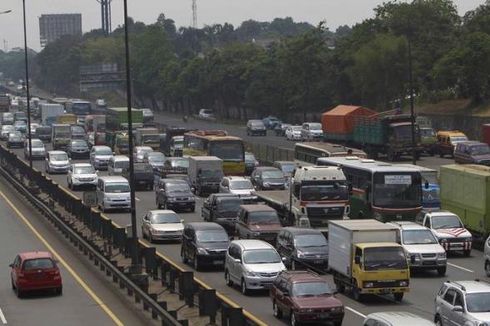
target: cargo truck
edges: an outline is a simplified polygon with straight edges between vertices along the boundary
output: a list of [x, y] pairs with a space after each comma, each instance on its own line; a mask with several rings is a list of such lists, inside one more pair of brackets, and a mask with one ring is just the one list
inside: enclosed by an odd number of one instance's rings
[[154, 150], [158, 150], [160, 147], [160, 137], [159, 130], [156, 128], [140, 128], [136, 130], [135, 135], [135, 145], [138, 146], [148, 146], [154, 149]]
[[64, 114], [64, 108], [61, 104], [45, 103], [40, 103], [39, 105], [40, 115], [42, 123], [43, 124], [47, 125], [49, 119], [51, 116], [51, 120], [55, 120], [56, 122], [56, 118], [61, 115]]
[[[167, 156], [172, 156], [171, 151], [172, 139], [177, 136], [182, 136], [190, 130], [186, 128], [178, 127], [170, 127], [165, 130], [164, 136], [160, 138], [160, 150]], [[177, 156], [182, 156], [182, 150], [179, 155]]]
[[294, 173], [293, 182], [287, 190], [265, 191], [257, 191], [256, 194], [259, 201], [263, 201], [277, 211], [283, 225], [287, 226], [310, 227], [322, 229], [322, 231], [326, 232], [329, 220], [346, 219], [348, 216], [350, 208], [349, 203], [349, 190], [346, 178], [341, 168], [331, 166], [313, 167], [298, 167]]
[[403, 298], [404, 294], [409, 291], [410, 275], [409, 266], [405, 252], [402, 246], [397, 243], [397, 227], [371, 219], [365, 220], [346, 220], [329, 222], [329, 259], [328, 266], [333, 276], [338, 292], [343, 293], [346, 289], [350, 289], [356, 301], [362, 301], [364, 295], [369, 294], [379, 295], [384, 294], [393, 294], [396, 301], [400, 302]]
[[223, 161], [217, 157], [211, 156], [194, 156], [189, 158], [189, 163], [188, 174], [191, 184], [194, 188], [197, 195], [219, 192], [219, 185], [223, 176]]
[[[105, 130], [106, 139], [105, 141], [107, 145], [112, 147], [115, 151], [114, 145], [116, 142], [117, 135], [119, 135], [123, 132], [128, 130], [128, 112], [127, 108], [122, 107], [118, 108], [107, 108], [106, 113], [106, 121], [105, 125], [106, 131]], [[132, 119], [132, 124], [133, 130], [139, 128], [143, 128], [143, 120], [142, 111], [137, 109], [132, 109], [131, 113]], [[122, 142], [127, 144], [127, 141], [122, 140]], [[119, 152], [126, 154], [124, 150]]]
[[52, 140], [53, 150], [57, 150], [61, 149], [62, 150], [66, 149], [67, 146], [71, 140], [71, 126], [68, 124], [53, 124], [52, 127]]
[[470, 231], [473, 236], [473, 241], [477, 244], [483, 243], [490, 233], [490, 167], [479, 165], [446, 165], [440, 167], [441, 205], [442, 209], [447, 210], [459, 216], [466, 228]]

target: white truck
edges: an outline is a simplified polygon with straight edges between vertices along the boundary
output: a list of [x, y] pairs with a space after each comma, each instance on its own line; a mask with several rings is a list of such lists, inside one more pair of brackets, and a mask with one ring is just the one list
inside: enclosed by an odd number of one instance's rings
[[63, 105], [59, 104], [47, 103], [40, 103], [39, 106], [41, 120], [42, 124], [49, 124], [50, 117], [52, 117], [50, 122], [55, 121], [56, 121], [56, 117], [60, 116], [60, 115], [64, 114], [64, 109]]
[[136, 128], [135, 138], [135, 142], [136, 146], [149, 146], [153, 148], [155, 150], [159, 150], [160, 146], [160, 134], [158, 129], [156, 128], [138, 128], [137, 130]]
[[71, 126], [68, 124], [53, 124], [52, 127], [52, 145], [54, 150], [66, 150], [67, 147], [70, 142], [71, 138]]
[[350, 210], [349, 201], [349, 187], [345, 176], [341, 168], [329, 166], [310, 166], [297, 168], [292, 178], [292, 182], [288, 189], [275, 191], [256, 191], [257, 199], [264, 202], [276, 210], [281, 218], [282, 224], [287, 226], [310, 227], [327, 230], [329, 220], [337, 220], [347, 219]]
[[189, 163], [188, 174], [191, 184], [195, 190], [196, 194], [199, 195], [218, 192], [219, 190], [219, 185], [223, 176], [223, 161], [217, 157], [211, 156], [194, 156], [189, 158]]
[[409, 267], [406, 255], [402, 246], [396, 242], [398, 228], [393, 225], [383, 223], [373, 219], [358, 219], [354, 220], [329, 221], [329, 267], [339, 292], [343, 293], [347, 287], [352, 291], [355, 300], [361, 301], [365, 294], [393, 294], [396, 301], [402, 301], [405, 292], [409, 292], [410, 274]]

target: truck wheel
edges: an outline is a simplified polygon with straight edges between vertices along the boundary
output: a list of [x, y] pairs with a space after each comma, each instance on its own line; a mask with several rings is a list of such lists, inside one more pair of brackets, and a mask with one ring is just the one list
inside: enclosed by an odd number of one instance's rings
[[446, 266], [444, 267], [437, 268], [438, 275], [441, 276], [445, 276], [447, 268]]
[[400, 302], [403, 300], [404, 293], [402, 292], [400, 293], [394, 293], [394, 297], [395, 301]]
[[334, 279], [334, 282], [336, 286], [338, 292], [342, 294], [343, 293], [345, 292], [345, 286], [341, 281]]
[[444, 155], [441, 151], [439, 154], [440, 158], [443, 158], [444, 156]]
[[[364, 298], [364, 297], [360, 290], [357, 286], [354, 285], [352, 289], [352, 292], [354, 300], [358, 302], [362, 302]], [[356, 283], [358, 282], [354, 281], [355, 284], [358, 284]]]

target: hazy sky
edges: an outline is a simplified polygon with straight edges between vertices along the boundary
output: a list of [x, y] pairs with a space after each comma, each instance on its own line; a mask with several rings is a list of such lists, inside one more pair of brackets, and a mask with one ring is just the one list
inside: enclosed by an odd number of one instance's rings
[[[373, 15], [372, 9], [385, 1], [381, 0], [240, 0], [197, 0], [199, 27], [208, 24], [229, 22], [237, 26], [244, 20], [251, 19], [262, 21], [269, 21], [273, 18], [291, 16], [296, 21], [306, 21], [315, 24], [325, 19], [330, 29], [335, 30], [337, 26], [345, 24], [351, 25]], [[38, 18], [41, 14], [60, 13], [82, 13], [82, 27], [84, 32], [101, 27], [100, 6], [96, 0], [25, 0], [27, 9], [28, 46], [39, 51], [39, 23]], [[190, 26], [192, 19], [191, 0], [128, 0], [129, 15], [137, 20], [147, 23], [153, 23], [162, 11], [167, 17], [176, 20], [177, 26]], [[0, 48], [4, 49], [6, 40], [9, 48], [23, 45], [22, 12], [22, 0], [0, 0], [0, 11], [11, 9], [13, 13], [0, 15]], [[113, 28], [122, 23], [123, 10], [122, 5], [124, 0], [112, 0], [112, 24]], [[454, 0], [461, 15], [485, 2], [484, 0]]]

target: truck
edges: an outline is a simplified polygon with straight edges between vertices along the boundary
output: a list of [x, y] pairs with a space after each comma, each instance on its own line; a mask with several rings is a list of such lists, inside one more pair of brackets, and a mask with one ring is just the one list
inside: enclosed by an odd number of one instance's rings
[[[105, 133], [106, 137], [106, 144], [111, 147], [115, 144], [117, 135], [123, 132], [127, 132], [128, 128], [128, 112], [127, 108], [123, 107], [119, 107], [117, 108], [107, 108], [106, 113]], [[133, 129], [142, 128], [143, 126], [143, 120], [142, 111], [137, 109], [133, 108], [131, 112]]]
[[377, 159], [379, 154], [383, 154], [387, 156], [388, 160], [393, 161], [404, 155], [411, 155], [415, 151], [417, 158], [423, 150], [421, 143], [419, 128], [415, 124], [415, 148], [412, 143], [412, 120], [410, 115], [402, 114], [398, 114], [394, 111], [389, 111], [378, 113], [362, 107], [340, 106], [341, 107], [347, 107], [347, 109], [337, 107], [327, 112], [322, 115], [322, 127], [324, 134], [324, 139], [327, 141], [339, 142], [363, 149], [371, 159]]
[[71, 126], [68, 124], [53, 124], [52, 127], [52, 135], [51, 139], [52, 139], [53, 150], [60, 150], [58, 149], [64, 150], [70, 142], [71, 140]]
[[160, 150], [167, 156], [171, 156], [171, 147], [172, 139], [177, 136], [182, 136], [190, 130], [186, 128], [178, 127], [168, 127], [165, 131], [165, 132], [163, 136], [160, 140]]
[[64, 114], [64, 109], [63, 105], [59, 104], [49, 103], [40, 103], [39, 107], [41, 120], [42, 124], [48, 125], [47, 119], [48, 121], [50, 117], [52, 117], [55, 119], [59, 116], [63, 114]]
[[356, 301], [362, 301], [365, 294], [392, 294], [397, 302], [402, 301], [404, 294], [409, 291], [410, 277], [409, 265], [403, 247], [397, 243], [397, 227], [372, 219], [359, 219], [355, 220], [343, 220], [329, 221], [329, 259], [328, 266], [331, 272], [338, 291], [342, 293], [349, 288]]
[[138, 146], [149, 146], [153, 148], [154, 150], [158, 150], [160, 146], [160, 134], [158, 129], [156, 128], [137, 128], [135, 134], [135, 145]]
[[339, 219], [347, 219], [350, 210], [349, 201], [349, 187], [345, 175], [340, 167], [326, 166], [309, 167], [297, 167], [292, 179], [293, 183], [286, 190], [266, 191], [257, 191], [256, 194], [259, 201], [263, 201], [277, 211], [283, 225], [287, 226], [308, 227], [318, 228], [325, 232], [327, 231], [329, 221]]
[[77, 116], [73, 114], [63, 114], [58, 116], [57, 117], [56, 122], [57, 124], [61, 124], [76, 125], [77, 123]]
[[204, 194], [219, 192], [219, 185], [223, 176], [223, 161], [217, 157], [211, 156], [193, 156], [189, 158], [189, 162], [188, 175], [190, 179], [191, 185], [195, 190], [196, 194], [200, 196]]
[[10, 99], [9, 95], [4, 93], [0, 93], [0, 112], [9, 112], [10, 106]]

